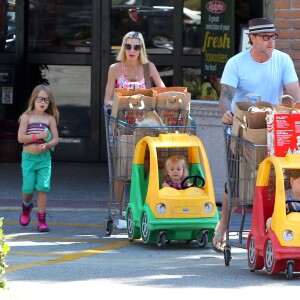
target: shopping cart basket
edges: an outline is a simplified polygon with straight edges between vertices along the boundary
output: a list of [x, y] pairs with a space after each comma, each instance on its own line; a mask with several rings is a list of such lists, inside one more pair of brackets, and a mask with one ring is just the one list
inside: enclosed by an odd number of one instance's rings
[[109, 182], [108, 209], [108, 215], [105, 222], [106, 235], [110, 236], [113, 230], [113, 220], [123, 220], [125, 223], [125, 212], [129, 201], [127, 192], [131, 179], [132, 164], [136, 142], [141, 138], [141, 134], [152, 136], [157, 136], [161, 133], [173, 133], [177, 132], [182, 133], [186, 133], [190, 135], [196, 135], [196, 124], [190, 116], [189, 121], [187, 126], [135, 126], [111, 116], [111, 109], [104, 105], [105, 125], [107, 144], [107, 156], [108, 160]]
[[260, 163], [267, 155], [267, 145], [256, 145], [248, 141], [232, 135], [231, 132], [231, 127], [226, 126], [224, 131], [226, 160], [227, 164], [227, 181], [228, 203], [228, 217], [226, 235], [226, 245], [224, 249], [224, 255], [225, 265], [228, 267], [231, 259], [231, 246], [233, 246], [246, 249], [246, 242], [248, 234], [251, 228], [251, 216], [256, 180], [257, 171]]

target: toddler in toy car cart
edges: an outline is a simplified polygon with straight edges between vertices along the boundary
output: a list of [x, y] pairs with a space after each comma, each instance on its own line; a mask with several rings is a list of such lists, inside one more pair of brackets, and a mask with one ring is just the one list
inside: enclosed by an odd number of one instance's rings
[[[287, 214], [291, 212], [300, 212], [300, 174], [300, 169], [291, 169], [286, 171], [289, 182], [290, 188], [288, 188], [285, 192], [285, 196], [288, 202], [287, 204], [286, 202], [286, 212]], [[271, 225], [272, 217], [269, 217], [266, 223], [267, 230], [269, 230]], [[299, 201], [299, 202], [292, 202], [294, 201]]]
[[[179, 190], [181, 189], [181, 183], [184, 178], [188, 175], [188, 170], [186, 161], [184, 157], [182, 156], [178, 156], [172, 155], [174, 156], [171, 156], [166, 160], [165, 165], [164, 171], [165, 175], [164, 180], [162, 184], [162, 187], [172, 187]], [[186, 180], [185, 185], [185, 186], [189, 186], [191, 184], [187, 181]]]

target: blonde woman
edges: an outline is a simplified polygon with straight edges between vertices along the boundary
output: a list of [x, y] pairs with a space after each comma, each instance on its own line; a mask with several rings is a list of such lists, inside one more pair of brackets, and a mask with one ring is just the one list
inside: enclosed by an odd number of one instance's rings
[[[157, 87], [166, 87], [160, 76], [154, 64], [148, 60], [145, 46], [144, 39], [141, 33], [132, 31], [126, 34], [123, 39], [121, 47], [116, 59], [118, 62], [111, 65], [109, 68], [107, 81], [104, 100], [104, 104], [112, 106], [113, 102], [114, 88], [133, 89], [146, 89], [146, 78], [150, 77], [150, 81]], [[114, 186], [115, 196], [118, 203], [120, 204], [125, 202], [124, 195], [122, 199], [122, 188], [123, 184], [122, 181], [115, 181]], [[119, 219], [116, 226], [120, 229], [126, 229], [126, 221]], [[149, 67], [148, 70], [149, 74], [144, 74], [144, 67], [147, 63]]]
[[158, 87], [166, 87], [160, 76], [155, 65], [151, 62], [148, 59], [145, 46], [144, 39], [141, 33], [132, 31], [126, 34], [123, 39], [121, 47], [116, 59], [119, 62], [112, 64], [109, 68], [104, 100], [104, 104], [112, 106], [114, 90], [115, 88], [134, 89], [146, 89], [146, 82], [143, 65], [149, 64], [149, 73], [151, 81]]

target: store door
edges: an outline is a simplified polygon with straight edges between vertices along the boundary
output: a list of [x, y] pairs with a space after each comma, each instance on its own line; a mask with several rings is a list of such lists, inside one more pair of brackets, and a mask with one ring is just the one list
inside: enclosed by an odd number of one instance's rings
[[99, 71], [100, 24], [99, 17], [94, 19], [94, 15], [100, 16], [100, 6], [99, 1], [86, 0], [82, 1], [35, 1], [33, 5], [24, 8], [28, 11], [28, 19], [25, 19], [28, 30], [25, 34], [26, 40], [24, 51], [29, 53], [24, 58], [27, 72], [26, 81], [26, 88], [28, 96], [36, 84], [48, 84], [51, 88], [60, 113], [60, 121], [58, 126], [60, 139], [60, 143], [53, 153], [53, 159], [59, 161], [99, 161], [99, 152], [100, 102]]

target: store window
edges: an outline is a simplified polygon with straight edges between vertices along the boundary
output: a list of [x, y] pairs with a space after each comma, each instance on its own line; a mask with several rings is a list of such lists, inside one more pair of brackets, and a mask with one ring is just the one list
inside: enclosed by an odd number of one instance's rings
[[157, 69], [162, 79], [166, 86], [172, 86], [173, 84], [173, 67], [171, 66], [157, 66]]
[[[91, 117], [91, 67], [87, 66], [49, 65], [46, 67], [42, 68], [41, 74], [41, 78], [43, 78], [44, 83], [49, 84], [52, 91], [60, 113], [60, 119], [58, 127], [59, 131], [59, 136], [63, 138], [70, 137], [89, 137], [91, 133], [90, 129]], [[36, 69], [35, 65], [31, 66], [31, 70]]]
[[[112, 0], [112, 7], [111, 31], [112, 51], [114, 52], [119, 49], [124, 35], [130, 31], [138, 31], [142, 33], [144, 37], [148, 54], [172, 54], [174, 47], [174, 34], [173, 23], [174, 1], [170, 0], [135, 0], [131, 1], [125, 0]], [[184, 54], [200, 54], [200, 25], [201, 21], [200, 12], [200, 1], [193, 1], [184, 1], [183, 16], [183, 50]]]
[[191, 94], [191, 99], [195, 100], [197, 99], [201, 99], [201, 70], [200, 68], [196, 68], [186, 67], [187, 68], [183, 68], [183, 86], [187, 87], [187, 89]]
[[183, 15], [183, 54], [199, 54], [201, 53], [200, 49], [201, 45], [200, 38], [201, 14], [200, 9], [201, 9], [200, 5], [200, 1], [188, 0], [184, 2]]
[[171, 54], [173, 51], [173, 22], [174, 0], [135, 0], [131, 1], [125, 0], [112, 0], [111, 23], [111, 38], [112, 52], [119, 50], [123, 38], [125, 34], [131, 31], [137, 31], [142, 33], [144, 38], [148, 54]]
[[92, 40], [91, 35], [92, 30], [91, 26], [92, 22], [91, 18], [92, 6], [92, 0], [55, 0], [51, 1], [47, 0], [37, 0], [33, 1], [30, 1], [29, 8], [28, 29], [29, 27], [28, 38], [28, 47], [30, 52], [50, 52], [54, 53], [58, 52], [63, 53], [87, 53], [91, 52], [91, 44]]
[[15, 48], [15, 41], [16, 37], [15, 26], [15, 0], [11, 1], [7, 0], [3, 0], [1, 1], [0, 2], [0, 52], [14, 52]]

